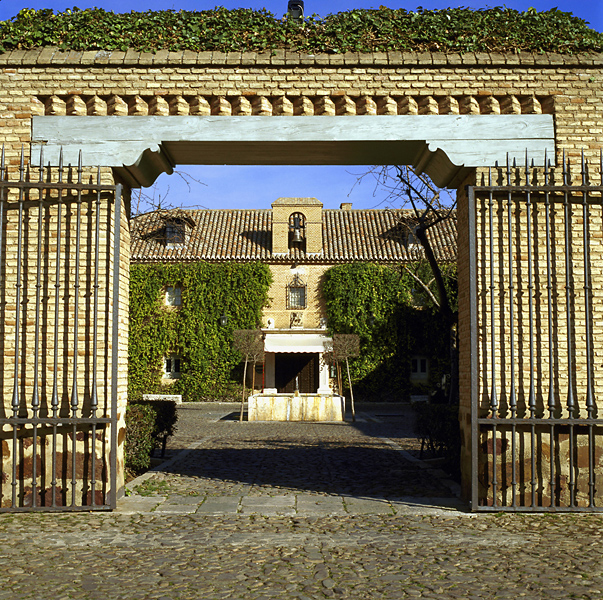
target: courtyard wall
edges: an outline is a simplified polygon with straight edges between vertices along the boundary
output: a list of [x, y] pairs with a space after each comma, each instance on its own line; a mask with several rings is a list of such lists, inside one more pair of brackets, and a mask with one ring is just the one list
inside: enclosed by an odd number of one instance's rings
[[[573, 56], [552, 54], [456, 54], [400, 52], [332, 55], [302, 55], [279, 50], [263, 53], [174, 52], [160, 51], [155, 54], [134, 52], [63, 52], [49, 47], [30, 51], [17, 50], [0, 55], [0, 143], [5, 145], [9, 176], [14, 177], [22, 144], [28, 152], [32, 115], [125, 115], [200, 115], [262, 115], [266, 116], [293, 115], [339, 116], [417, 115], [470, 114], [550, 114], [554, 116], [558, 164], [563, 151], [574, 160], [583, 148], [588, 158], [597, 157], [603, 145], [603, 54]], [[467, 495], [471, 468], [468, 443], [470, 362], [469, 339], [467, 202], [463, 186], [459, 191], [459, 305], [461, 421], [464, 434], [463, 461], [463, 487]], [[128, 262], [128, 223], [122, 220], [122, 257], [120, 286], [121, 318], [119, 389], [120, 459], [123, 452], [123, 418], [126, 401]], [[111, 172], [104, 171], [105, 183], [113, 180]]]

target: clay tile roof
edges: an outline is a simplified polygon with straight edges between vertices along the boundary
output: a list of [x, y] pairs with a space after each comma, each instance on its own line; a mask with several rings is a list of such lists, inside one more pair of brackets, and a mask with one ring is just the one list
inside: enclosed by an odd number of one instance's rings
[[[177, 209], [177, 218], [182, 221], [186, 213], [188, 229], [185, 244], [169, 247], [165, 243], [165, 226], [169, 211], [152, 212], [133, 218], [131, 224], [131, 262], [186, 262], [199, 260], [212, 261], [241, 261], [331, 263], [362, 261], [387, 263], [412, 261], [424, 255], [422, 249], [416, 244], [409, 243], [409, 233], [415, 224], [411, 210], [349, 210], [327, 209], [322, 212], [323, 252], [318, 255], [308, 255], [297, 247], [284, 256], [272, 256], [272, 210], [191, 210]], [[428, 230], [438, 262], [451, 262], [456, 260], [457, 248], [456, 213]]]

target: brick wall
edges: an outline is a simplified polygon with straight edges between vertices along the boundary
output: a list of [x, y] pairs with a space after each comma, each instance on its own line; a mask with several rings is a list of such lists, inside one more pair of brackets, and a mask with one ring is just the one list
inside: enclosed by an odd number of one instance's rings
[[[15, 51], [0, 55], [0, 142], [5, 143], [9, 168], [15, 170], [21, 145], [30, 142], [32, 115], [328, 115], [341, 116], [395, 114], [437, 114], [554, 114], [558, 160], [562, 149], [575, 156], [583, 147], [589, 156], [595, 156], [602, 146], [603, 55], [574, 56], [521, 54], [517, 55], [487, 54], [446, 55], [437, 53], [380, 53], [306, 56], [279, 51], [268, 53], [159, 52], [153, 55], [134, 52], [60, 52], [50, 48], [29, 51]], [[467, 304], [464, 287], [467, 281], [466, 207], [462, 193], [459, 206], [459, 247], [461, 362], [461, 421], [465, 429], [468, 406]], [[127, 321], [123, 321], [124, 334], [120, 339], [120, 353], [124, 367], [120, 373], [120, 394], [123, 399], [126, 387]], [[124, 258], [121, 297], [124, 316], [127, 299], [127, 262]], [[275, 318], [286, 321], [286, 313], [279, 304], [280, 293], [274, 293]], [[275, 268], [275, 290], [287, 280], [289, 273]], [[127, 224], [123, 223], [123, 257], [128, 254]]]
[[[292, 313], [302, 313], [303, 325], [304, 329], [315, 329], [321, 327], [321, 319], [325, 317], [326, 313], [324, 301], [320, 292], [323, 274], [333, 265], [307, 264], [300, 263], [295, 265], [283, 264], [271, 264], [270, 268], [273, 276], [273, 282], [269, 291], [270, 304], [263, 314], [264, 321], [263, 326], [267, 326], [267, 319], [272, 318], [276, 329], [290, 329]], [[303, 311], [287, 308], [287, 288], [297, 273], [306, 285], [307, 295], [307, 307]]]

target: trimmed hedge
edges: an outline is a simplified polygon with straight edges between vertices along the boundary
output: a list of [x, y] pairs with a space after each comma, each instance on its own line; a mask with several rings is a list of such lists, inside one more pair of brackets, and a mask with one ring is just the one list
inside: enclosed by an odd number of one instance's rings
[[143, 472], [149, 468], [153, 450], [161, 445], [163, 449], [167, 438], [175, 433], [178, 416], [175, 402], [168, 400], [160, 401], [144, 401], [127, 404], [126, 416], [125, 467], [130, 471], [137, 474]]
[[142, 473], [150, 467], [150, 456], [155, 444], [153, 437], [156, 419], [155, 411], [148, 405], [144, 405], [128, 404], [126, 411], [125, 465], [127, 470], [135, 474]]

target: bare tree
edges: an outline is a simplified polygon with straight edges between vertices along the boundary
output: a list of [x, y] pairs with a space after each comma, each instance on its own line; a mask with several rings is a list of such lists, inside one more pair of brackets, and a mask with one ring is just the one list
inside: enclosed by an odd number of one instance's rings
[[264, 340], [262, 332], [258, 329], [253, 330], [235, 330], [233, 336], [233, 346], [242, 356], [245, 362], [243, 378], [243, 386], [242, 399], [240, 413], [240, 421], [243, 420], [247, 371], [247, 366], [249, 362], [253, 363], [253, 368], [252, 389], [255, 389], [255, 366], [258, 362], [262, 362], [264, 358]]
[[[130, 212], [132, 217], [158, 210], [169, 210], [177, 207], [171, 202], [170, 195], [170, 185], [166, 186], [165, 193], [160, 193], [158, 184], [157, 182], [148, 188], [139, 188], [132, 191]], [[193, 184], [206, 185], [185, 171], [174, 170], [173, 175], [185, 182], [190, 192]], [[201, 208], [200, 204], [188, 208]]]
[[[407, 240], [416, 239], [417, 245], [407, 245], [411, 257], [416, 260], [415, 267], [407, 264], [402, 265], [402, 269], [411, 276], [418, 286], [429, 298], [447, 325], [450, 335], [450, 352], [451, 376], [449, 402], [454, 404], [458, 399], [458, 311], [453, 305], [447, 290], [444, 272], [436, 256], [429, 231], [446, 220], [455, 218], [456, 210], [456, 198], [450, 191], [439, 188], [424, 174], [417, 174], [409, 166], [387, 166], [383, 167], [373, 167], [366, 173], [359, 177], [358, 183], [366, 178], [372, 179], [375, 187], [387, 191], [386, 202], [405, 208], [411, 208], [411, 219], [401, 219], [399, 225]], [[422, 259], [428, 263], [431, 273], [431, 278], [421, 277], [416, 266]]]
[[351, 403], [352, 419], [355, 422], [355, 408], [352, 383], [349, 366], [349, 358], [356, 357], [359, 355], [359, 336], [355, 334], [334, 334], [332, 343], [327, 345], [323, 354], [323, 360], [329, 364], [335, 364], [337, 367], [337, 373], [338, 389], [339, 393], [343, 395], [343, 386], [342, 386], [340, 365], [343, 361], [346, 364]]

